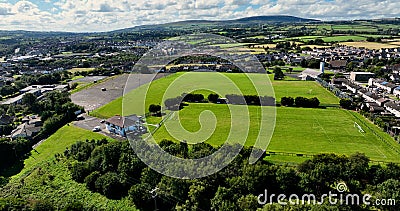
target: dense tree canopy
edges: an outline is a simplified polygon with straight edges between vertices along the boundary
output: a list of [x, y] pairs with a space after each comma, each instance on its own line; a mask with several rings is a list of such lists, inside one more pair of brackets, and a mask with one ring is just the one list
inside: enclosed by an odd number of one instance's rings
[[[274, 165], [263, 160], [261, 160], [251, 166], [247, 160], [252, 148], [245, 148], [233, 162], [221, 171], [205, 178], [190, 180], [183, 180], [164, 176], [145, 166], [137, 157], [127, 142], [86, 141], [74, 144], [64, 155], [75, 161], [70, 170], [75, 180], [84, 183], [89, 190], [100, 193], [111, 199], [117, 199], [128, 196], [141, 210], [154, 210], [154, 200], [157, 200], [157, 206], [167, 210], [173, 209], [200, 210], [254, 210], [261, 207], [265, 210], [280, 209], [281, 205], [277, 204], [276, 198], [264, 206], [258, 203], [258, 196], [268, 190], [268, 193], [281, 194], [315, 194], [318, 201], [322, 195], [335, 190], [337, 183], [342, 182], [346, 183], [350, 194], [362, 194], [366, 189], [370, 195], [378, 197], [392, 197], [398, 199], [400, 168], [397, 164], [388, 164], [387, 166], [369, 165], [369, 159], [363, 154], [358, 153], [348, 156], [329, 154], [321, 154], [296, 166], [284, 166]], [[190, 146], [169, 141], [164, 139], [159, 145], [168, 152], [179, 157], [196, 158], [199, 154], [206, 155], [210, 154], [217, 149], [207, 144], [202, 144]], [[337, 209], [338, 205], [329, 205], [325, 203], [321, 205], [287, 205], [286, 208], [300, 209]], [[362, 209], [363, 206], [352, 205], [348, 206], [342, 205], [342, 209], [347, 210]], [[154, 197], [154, 191], [158, 193]]]

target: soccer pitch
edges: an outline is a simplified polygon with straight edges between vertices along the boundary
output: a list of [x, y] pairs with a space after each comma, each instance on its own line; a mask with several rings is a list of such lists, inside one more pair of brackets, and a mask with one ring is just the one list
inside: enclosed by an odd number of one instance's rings
[[[322, 106], [329, 106], [325, 109], [320, 108], [316, 109], [280, 107], [276, 108], [277, 113], [275, 129], [267, 151], [301, 154], [335, 153], [349, 155], [357, 152], [364, 153], [374, 161], [398, 162], [400, 158], [400, 148], [390, 136], [356, 113], [340, 109], [338, 105], [339, 99], [315, 82], [305, 81], [272, 81], [277, 102], [284, 96], [318, 97]], [[195, 139], [196, 132], [202, 130], [209, 131], [210, 135], [202, 137], [208, 143], [215, 146], [220, 146], [225, 142], [232, 127], [239, 128], [238, 134], [246, 133], [246, 120], [244, 115], [242, 119], [232, 121], [229, 108], [239, 106], [204, 103], [192, 103], [180, 111], [173, 114], [168, 119], [154, 134], [155, 139], [159, 141], [163, 139], [178, 140], [185, 140], [189, 142], [191, 138]], [[164, 91], [168, 89], [175, 80], [184, 75], [188, 77], [181, 83], [176, 84], [177, 87], [190, 87], [197, 83], [205, 83], [212, 88], [217, 87], [222, 91], [221, 95], [237, 93], [230, 86], [229, 82], [225, 82], [214, 73], [178, 73], [152, 82], [149, 86], [143, 86], [127, 94], [124, 100], [130, 107], [122, 112], [122, 98], [118, 99], [92, 113], [102, 117], [108, 117], [118, 114], [138, 114], [151, 104], [157, 104], [164, 105], [161, 101], [164, 95]], [[249, 79], [245, 74], [221, 74], [234, 82], [243, 94], [256, 94], [249, 77], [255, 86], [262, 86], [265, 82], [265, 74], [248, 74]], [[253, 146], [259, 133], [260, 115], [262, 109], [269, 109], [266, 107], [248, 106], [250, 125], [246, 142], [246, 146]], [[161, 118], [152, 117], [147, 120], [150, 124], [156, 124], [160, 122]], [[193, 134], [184, 138], [182, 130], [174, 130], [182, 127]], [[174, 97], [183, 93], [173, 90], [167, 97]], [[300, 158], [287, 156], [286, 160], [295, 162]], [[353, 126], [356, 121], [366, 133], [360, 132], [358, 128]], [[209, 90], [197, 90], [196, 93], [202, 93], [207, 97]], [[145, 94], [147, 89], [146, 105], [140, 100]], [[209, 111], [214, 115], [200, 115], [205, 111]], [[376, 136], [373, 131], [386, 140], [386, 143]], [[243, 131], [239, 126], [243, 124]], [[268, 136], [261, 131], [261, 135]], [[358, 115], [358, 119], [353, 116]]]
[[[147, 111], [148, 104], [158, 104], [163, 105], [162, 101], [165, 91], [169, 88], [168, 93], [165, 98], [170, 98], [178, 96], [183, 93], [169, 87], [174, 83], [176, 87], [190, 89], [195, 83], [199, 86], [205, 86], [211, 89], [216, 89], [221, 90], [220, 96], [225, 96], [225, 94], [233, 94], [258, 95], [253, 86], [258, 86], [263, 89], [261, 94], [271, 96], [270, 91], [262, 88], [265, 86], [266, 74], [249, 74], [233, 73], [225, 74], [197, 72], [190, 72], [188, 73], [177, 73], [154, 81], [150, 84], [144, 85], [132, 91], [124, 96], [124, 99], [121, 97], [102, 107], [93, 111], [91, 115], [103, 118], [108, 118], [117, 114], [121, 115], [138, 114], [143, 114], [143, 111]], [[287, 96], [298, 97], [298, 96], [311, 98], [312, 97], [318, 97], [322, 106], [339, 106], [339, 99], [326, 90], [322, 88], [316, 82], [308, 81], [273, 81], [273, 75], [269, 75], [274, 89], [276, 99], [279, 103], [281, 97]], [[203, 90], [198, 90], [194, 93], [202, 93], [206, 98], [211, 91]], [[232, 89], [232, 83], [240, 89], [241, 90]], [[129, 110], [125, 107], [122, 113], [123, 102], [125, 106], [130, 106]], [[146, 98], [145, 102], [138, 100]], [[176, 82], [179, 77], [180, 83]], [[227, 77], [230, 81], [225, 80]]]
[[[378, 138], [369, 128], [365, 127], [351, 114], [347, 111], [335, 108], [323, 109], [291, 108], [281, 107], [277, 109], [277, 117], [275, 130], [267, 151], [312, 155], [320, 153], [332, 153], [350, 155], [357, 152], [364, 153], [373, 160], [391, 162], [398, 162], [400, 158], [400, 154], [391, 148], [394, 147], [400, 151], [399, 145], [395, 143], [391, 137], [377, 128], [371, 123], [364, 121], [371, 128], [390, 143], [392, 147]], [[200, 104], [191, 104], [187, 107], [179, 112], [179, 117], [175, 117], [170, 119], [154, 134], [155, 140], [161, 141], [163, 139], [177, 140], [173, 129], [165, 129], [179, 121], [188, 132], [195, 132], [201, 130], [201, 125], [198, 119], [201, 113], [205, 110], [209, 110], [213, 112], [217, 119], [216, 128], [212, 135], [207, 139], [206, 143], [216, 146], [222, 145], [227, 140], [231, 125], [229, 109], [226, 105]], [[260, 119], [258, 115], [261, 109], [266, 109], [256, 106], [249, 106], [250, 118], [250, 128], [246, 142], [246, 146], [253, 146], [257, 138]], [[354, 122], [360, 123], [365, 133], [360, 132], [358, 128], [354, 126]], [[242, 124], [242, 122], [234, 122], [231, 124]]]

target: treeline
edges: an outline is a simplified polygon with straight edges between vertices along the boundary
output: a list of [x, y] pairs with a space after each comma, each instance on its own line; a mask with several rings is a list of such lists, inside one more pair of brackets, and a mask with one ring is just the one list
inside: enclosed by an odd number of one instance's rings
[[[366, 192], [376, 197], [400, 200], [400, 166], [396, 164], [378, 165], [370, 165], [369, 159], [363, 154], [355, 154], [348, 157], [340, 155], [328, 154], [321, 154], [294, 167], [274, 165], [262, 159], [252, 165], [248, 164], [248, 158], [251, 152], [252, 148], [244, 148], [231, 164], [217, 173], [200, 179], [190, 180], [177, 179], [164, 176], [147, 167], [137, 156], [131, 148], [128, 142], [118, 142], [108, 143], [104, 141], [94, 141], [78, 142], [65, 152], [65, 156], [72, 160], [70, 169], [72, 177], [77, 182], [84, 183], [89, 190], [100, 193], [111, 199], [119, 199], [126, 197], [132, 200], [139, 209], [146, 210], [153, 210], [154, 206], [151, 191], [157, 187], [157, 206], [167, 210], [179, 209], [184, 210], [255, 210], [260, 207], [266, 210], [273, 210], [282, 206], [275, 204], [259, 205], [257, 197], [267, 189], [270, 194], [300, 195], [314, 193], [319, 201], [324, 194], [331, 192], [337, 195], [335, 188], [338, 183], [343, 182], [347, 184], [349, 194], [360, 194]], [[204, 143], [191, 146], [185, 144], [164, 140], [158, 145], [164, 150], [173, 155], [183, 158], [200, 158], [211, 154], [218, 149]], [[329, 198], [325, 198], [325, 204], [314, 206], [323, 210], [362, 210], [370, 208], [382, 209], [382, 206], [370, 207], [363, 205], [328, 205]], [[304, 206], [288, 204], [285, 209], [301, 210], [303, 208], [312, 209], [311, 205]], [[400, 209], [400, 204], [390, 207], [391, 211]], [[165, 161], [160, 160], [161, 164]]]
[[240, 105], [252, 105], [271, 106], [275, 106], [275, 98], [268, 96], [248, 95], [243, 95], [229, 94], [225, 96], [227, 99], [229, 104]]
[[[202, 103], [206, 102], [215, 103], [220, 103], [238, 105], [249, 105], [270, 106], [275, 106], [275, 98], [269, 96], [247, 95], [243, 95], [229, 94], [225, 95], [226, 99], [221, 100], [219, 95], [214, 93], [209, 94], [206, 101], [204, 95], [200, 94], [192, 94], [194, 93], [187, 94], [185, 93], [175, 98], [171, 98], [167, 99], [164, 103], [167, 109], [172, 110], [176, 110], [181, 109], [185, 106], [184, 102], [197, 103]], [[155, 112], [158, 110], [153, 110], [154, 106], [153, 104], [150, 112]]]
[[284, 106], [290, 107], [295, 106], [299, 107], [312, 108], [318, 108], [320, 104], [320, 102], [318, 98], [314, 97], [313, 98], [297, 97], [295, 99], [292, 97], [282, 97], [281, 100], [281, 105]]
[[[85, 76], [91, 75], [100, 76], [109, 76], [122, 74], [123, 72], [121, 69], [117, 68], [95, 68], [95, 69], [87, 71], [78, 71], [74, 74], [76, 75]], [[91, 66], [89, 65], [88, 65], [83, 68], [88, 68]]]

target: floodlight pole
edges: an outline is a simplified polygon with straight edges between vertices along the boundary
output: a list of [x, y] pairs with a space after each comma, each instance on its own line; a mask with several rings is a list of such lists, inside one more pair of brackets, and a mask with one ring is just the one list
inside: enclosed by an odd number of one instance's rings
[[155, 209], [153, 210], [158, 211], [157, 204], [157, 200], [156, 202], [157, 198], [156, 199], [157, 195], [157, 192], [156, 192], [158, 189], [158, 187], [155, 188], [148, 192], [152, 195], [153, 200], [154, 198]]

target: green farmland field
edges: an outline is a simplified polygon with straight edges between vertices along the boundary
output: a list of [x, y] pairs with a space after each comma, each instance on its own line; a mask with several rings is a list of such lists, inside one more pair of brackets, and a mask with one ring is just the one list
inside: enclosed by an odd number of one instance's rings
[[[326, 110], [322, 108], [315, 109], [278, 107], [276, 110], [277, 114], [275, 130], [267, 151], [282, 153], [306, 154], [311, 155], [321, 153], [333, 153], [350, 155], [356, 152], [363, 152], [373, 160], [395, 162], [400, 160], [399, 147], [391, 137], [357, 114], [340, 109], [338, 105], [339, 99], [323, 88], [317, 82], [303, 81], [272, 81], [277, 102], [284, 96], [318, 97], [322, 106], [327, 106]], [[196, 131], [215, 131], [208, 136], [198, 138], [216, 146], [223, 144], [227, 138], [231, 127], [240, 128], [235, 130], [238, 134], [246, 133], [246, 119], [231, 121], [232, 117], [229, 110], [246, 106], [234, 105], [222, 105], [206, 103], [191, 103], [179, 112], [174, 112], [168, 119], [154, 134], [155, 140], [160, 141], [164, 138], [174, 140], [185, 140], [189, 143], [197, 143], [196, 136]], [[185, 75], [188, 78], [181, 83], [177, 82], [172, 86], [189, 88], [196, 84], [206, 83], [212, 88], [219, 87], [222, 91], [220, 95], [237, 93], [230, 86], [228, 82], [224, 82], [216, 73], [178, 73], [152, 82], [150, 86], [145, 105], [139, 100], [144, 94], [146, 86], [141, 87], [129, 93], [124, 101], [129, 107], [122, 112], [122, 98], [116, 100], [92, 113], [93, 115], [105, 118], [118, 114], [126, 115], [143, 111], [144, 107], [152, 103], [159, 104], [164, 92], [174, 80]], [[271, 109], [267, 107], [249, 106], [248, 108], [250, 121], [249, 134], [246, 140], [246, 145], [251, 146], [255, 144], [259, 129], [261, 109]], [[221, 74], [234, 82], [243, 94], [257, 94], [245, 74]], [[248, 74], [256, 86], [262, 86], [265, 82], [266, 74]], [[368, 128], [364, 128], [365, 133], [361, 133], [354, 126], [354, 121], [361, 125], [368, 124], [370, 128], [386, 140], [387, 144], [381, 140]], [[283, 160], [278, 156], [272, 156], [267, 159], [297, 162], [305, 159], [287, 156]], [[153, 117], [148, 119], [149, 124], [158, 124], [162, 119]], [[181, 120], [182, 127], [189, 132], [189, 136], [184, 137], [184, 132], [180, 130], [179, 120]], [[167, 97], [172, 97], [182, 94], [178, 91], [172, 91]], [[197, 90], [196, 93], [201, 93], [206, 95], [211, 92], [204, 90]], [[206, 110], [211, 111], [214, 115], [207, 114]], [[241, 139], [235, 135], [232, 140]], [[363, 120], [360, 122], [354, 115]], [[214, 120], [216, 120], [215, 126], [214, 130]]]

